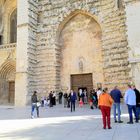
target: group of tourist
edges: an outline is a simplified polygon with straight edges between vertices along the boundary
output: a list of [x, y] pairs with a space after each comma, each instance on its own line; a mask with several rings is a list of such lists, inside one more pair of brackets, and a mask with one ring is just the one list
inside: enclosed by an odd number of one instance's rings
[[[107, 87], [103, 90], [99, 97], [98, 101], [98, 105], [100, 109], [102, 114], [103, 124], [103, 129], [106, 129], [106, 124], [108, 127], [108, 129], [111, 129], [110, 118], [111, 107], [113, 104], [114, 114], [114, 122], [117, 123], [123, 123], [123, 121], [121, 119], [121, 111], [120, 106], [121, 98], [123, 98], [123, 97], [120, 90], [119, 90], [117, 86], [115, 86], [115, 87], [110, 93], [109, 95]], [[136, 88], [135, 86], [129, 85], [128, 86], [126, 92], [125, 90], [124, 101], [128, 108], [129, 118], [128, 124], [133, 124], [133, 112], [135, 116], [135, 122], [137, 123], [139, 122], [140, 112], [140, 93]], [[116, 109], [118, 114], [118, 118], [117, 120], [116, 113]]]
[[[113, 104], [114, 123], [123, 123], [123, 121], [121, 119], [121, 106], [120, 108], [121, 98], [124, 98], [124, 100], [124, 101], [128, 108], [129, 118], [128, 124], [133, 124], [133, 112], [135, 116], [135, 122], [137, 123], [139, 122], [140, 112], [140, 93], [136, 88], [134, 85], [128, 85], [127, 89], [128, 88], [125, 92], [125, 93], [124, 97], [122, 96], [121, 92], [116, 85], [113, 90], [109, 93], [108, 88], [104, 88], [103, 91], [100, 87], [96, 92], [94, 89], [90, 91], [89, 98], [86, 90], [83, 90], [79, 89], [79, 93], [77, 94], [72, 89], [69, 94], [61, 92], [59, 92], [58, 96], [58, 100], [59, 104], [62, 104], [62, 96], [64, 99], [64, 107], [69, 107], [71, 112], [75, 111], [75, 106], [77, 99], [77, 95], [78, 95], [79, 108], [80, 107], [81, 107], [89, 101], [89, 104], [91, 109], [98, 108], [101, 110], [103, 123], [103, 129], [106, 129], [107, 125], [109, 130], [110, 128], [111, 130], [111, 125], [110, 118], [111, 108]], [[32, 118], [34, 118], [33, 112], [34, 114], [34, 109], [36, 108], [37, 113], [37, 117], [39, 117], [39, 106], [37, 97], [36, 93], [38, 93], [35, 91], [31, 98], [32, 105], [32, 109], [31, 114]], [[56, 105], [56, 93], [51, 91], [47, 100], [49, 100], [49, 104], [47, 104], [51, 107], [54, 105]]]

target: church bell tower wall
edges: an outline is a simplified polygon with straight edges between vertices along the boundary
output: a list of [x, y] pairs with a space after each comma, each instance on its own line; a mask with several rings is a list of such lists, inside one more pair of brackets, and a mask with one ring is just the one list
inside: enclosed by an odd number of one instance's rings
[[33, 92], [35, 84], [34, 83], [35, 72], [36, 58], [36, 40], [37, 20], [37, 2], [33, 0], [23, 1], [25, 0], [17, 0], [17, 8], [18, 12], [17, 21], [17, 49], [16, 47], [17, 52], [16, 61], [17, 65], [16, 66], [16, 75], [15, 94], [15, 105], [18, 106], [23, 106], [29, 103], [31, 95]]
[[113, 0], [109, 0], [95, 1], [91, 0], [85, 1], [86, 0], [80, 1], [69, 1], [65, 2], [62, 0], [58, 1], [40, 1], [39, 4], [40, 23], [38, 24], [37, 39], [37, 59], [38, 63], [37, 64], [36, 71], [37, 75], [36, 80], [37, 89], [39, 89], [41, 93], [47, 93], [51, 90], [60, 90], [61, 84], [60, 86], [61, 76], [61, 50], [62, 44], [58, 40], [59, 37], [58, 32], [61, 32], [61, 25], [65, 24], [65, 19], [75, 12], [80, 11], [84, 12], [89, 13], [95, 17], [100, 25], [102, 30], [102, 37], [101, 42], [103, 57], [103, 69], [104, 81], [102, 84], [103, 86], [107, 86], [111, 88], [118, 84], [121, 89], [130, 81], [129, 72], [130, 70], [128, 60], [128, 52], [125, 21], [126, 20], [125, 16], [124, 5], [120, 8], [117, 2]]

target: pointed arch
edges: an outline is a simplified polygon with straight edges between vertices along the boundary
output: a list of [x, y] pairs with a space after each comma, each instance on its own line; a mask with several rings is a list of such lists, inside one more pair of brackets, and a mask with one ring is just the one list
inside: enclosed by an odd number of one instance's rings
[[4, 103], [2, 104], [8, 103], [12, 103], [12, 104], [14, 103], [15, 91], [15, 78], [16, 66], [16, 62], [13, 60], [6, 60], [0, 67], [0, 103]]
[[17, 9], [13, 9], [15, 10], [11, 13], [10, 18], [10, 43], [15, 43], [17, 39]]
[[99, 22], [98, 17], [86, 11], [80, 10], [76, 10], [72, 12], [64, 18], [63, 19], [63, 20], [59, 25], [56, 36], [56, 45], [60, 45], [59, 42], [59, 38], [63, 29], [68, 22], [74, 17], [79, 14], [82, 14], [90, 17], [94, 19], [97, 23], [101, 29], [102, 30], [101, 24]]
[[15, 73], [16, 69], [16, 62], [13, 60], [9, 60], [5, 62], [1, 65], [0, 70], [0, 78], [2, 79], [6, 79], [8, 74], [13, 73]]
[[[78, 86], [83, 86], [87, 87], [88, 91], [89, 91], [92, 86], [96, 87], [96, 83], [100, 82], [103, 83], [104, 81], [103, 73], [102, 42], [102, 29], [101, 25], [98, 20], [98, 19], [95, 15], [85, 11], [80, 10], [76, 10], [76, 11], [70, 13], [67, 17], [63, 17], [63, 21], [60, 23], [57, 31], [56, 46], [60, 57], [57, 57], [57, 62], [59, 66], [58, 70], [59, 72], [59, 83], [60, 87], [65, 87], [72, 88], [76, 91], [78, 90]], [[90, 78], [91, 86], [90, 84], [86, 85], [86, 83], [84, 84], [80, 78], [78, 82], [78, 83], [73, 84], [71, 80], [71, 75], [75, 74], [78, 75], [83, 75], [89, 73], [87, 74], [91, 73]], [[97, 69], [94, 68], [96, 67]]]
[[15, 0], [6, 0], [3, 4], [3, 11], [4, 9], [3, 13], [3, 17], [4, 29], [5, 29], [7, 30], [3, 30], [3, 35], [4, 33], [3, 40], [4, 45], [5, 43], [8, 44], [6, 43], [11, 43], [11, 36], [10, 38], [11, 33], [10, 26], [11, 21], [11, 17], [12, 13], [16, 10], [14, 9], [17, 9], [17, 1]]

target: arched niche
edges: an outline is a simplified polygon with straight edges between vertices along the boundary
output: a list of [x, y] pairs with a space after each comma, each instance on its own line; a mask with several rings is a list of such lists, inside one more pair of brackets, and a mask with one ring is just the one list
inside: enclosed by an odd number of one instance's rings
[[[65, 18], [63, 22], [60, 24], [57, 35], [57, 44], [61, 51], [60, 64], [61, 65], [60, 70], [60, 75], [61, 87], [75, 88], [75, 90], [79, 90], [78, 89], [81, 85], [86, 86], [86, 81], [82, 83], [81, 83], [79, 78], [79, 84], [77, 81], [77, 85], [73, 85], [71, 81], [71, 77], [73, 74], [75, 78], [77, 74], [82, 76], [83, 74], [86, 79], [86, 74], [91, 78], [89, 81], [87, 79], [87, 83], [90, 84], [90, 89], [94, 87], [96, 87], [97, 83], [103, 83], [103, 78], [102, 49], [101, 44], [102, 30], [100, 25], [97, 20], [97, 18], [90, 14], [86, 12], [79, 11], [73, 12], [69, 15], [69, 16]], [[89, 73], [91, 76], [88, 75]]]
[[[88, 16], [92, 18], [98, 23], [99, 23], [98, 17], [86, 11], [80, 10], [76, 10], [70, 13], [70, 14], [65, 17], [63, 17], [63, 20], [59, 25], [56, 36], [56, 45], [60, 46], [59, 45], [61, 46], [60, 41], [60, 39], [61, 33], [66, 24], [74, 17], [79, 14], [82, 14]], [[102, 31], [102, 27], [101, 24], [97, 24], [100, 26], [100, 27]]]

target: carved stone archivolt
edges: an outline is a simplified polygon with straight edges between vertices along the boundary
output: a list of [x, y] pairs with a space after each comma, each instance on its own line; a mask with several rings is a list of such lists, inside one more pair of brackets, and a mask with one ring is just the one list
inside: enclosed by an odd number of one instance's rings
[[14, 77], [16, 70], [16, 62], [11, 60], [8, 60], [6, 61], [1, 65], [0, 70], [0, 78], [3, 79], [12, 79], [12, 77]]

